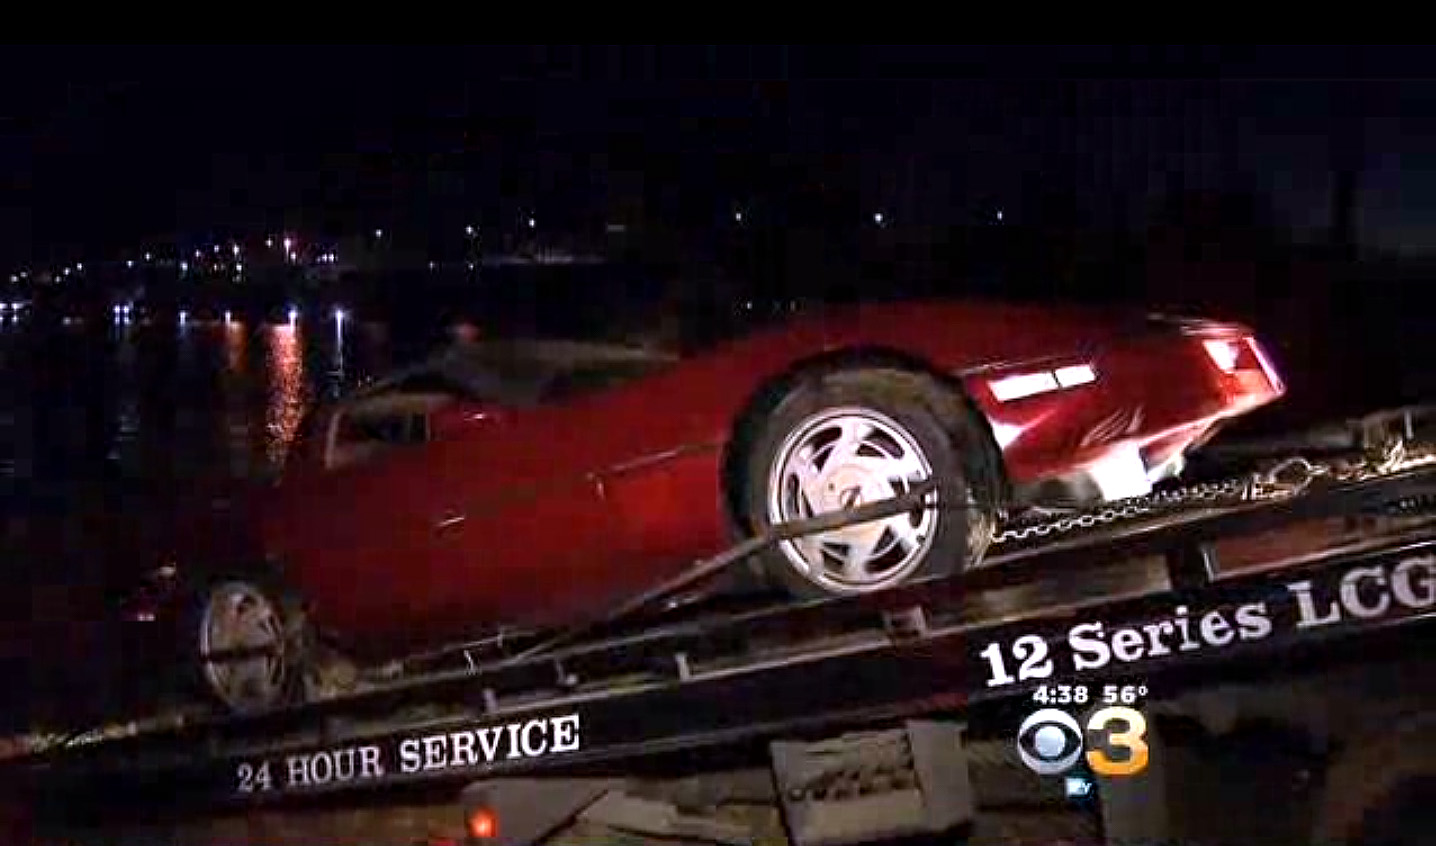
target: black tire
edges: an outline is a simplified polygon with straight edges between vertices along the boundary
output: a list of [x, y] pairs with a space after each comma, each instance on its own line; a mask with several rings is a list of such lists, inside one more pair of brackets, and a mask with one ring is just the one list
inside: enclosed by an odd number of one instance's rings
[[[299, 601], [276, 580], [261, 574], [250, 572], [206, 576], [194, 586], [179, 631], [186, 676], [208, 702], [229, 713], [240, 714], [259, 713], [302, 702], [306, 695], [306, 681], [313, 653], [312, 635]], [[280, 633], [274, 671], [263, 688], [246, 697], [225, 689], [217, 674], [229, 667], [244, 665], [247, 659], [231, 662], [206, 660], [205, 634], [207, 611], [223, 601], [221, 597], [248, 594], [252, 600], [250, 607], [259, 607], [256, 603], [263, 602], [274, 619], [274, 630]]]
[[980, 556], [986, 541], [978, 542], [982, 527], [990, 525], [993, 497], [987, 471], [990, 453], [959, 394], [924, 374], [885, 368], [855, 368], [825, 373], [795, 385], [771, 410], [751, 442], [742, 479], [744, 505], [750, 530], [757, 535], [775, 523], [769, 506], [769, 479], [787, 439], [810, 421], [836, 409], [857, 409], [895, 425], [919, 450], [942, 486], [941, 498], [950, 503], [954, 492], [967, 490], [976, 507], [973, 511], [934, 510], [935, 522], [918, 560], [893, 568], [895, 578], [871, 587], [829, 578], [815, 578], [801, 570], [782, 545], [770, 549], [756, 559], [761, 575], [796, 598], [807, 599], [871, 592], [905, 582], [954, 574]]

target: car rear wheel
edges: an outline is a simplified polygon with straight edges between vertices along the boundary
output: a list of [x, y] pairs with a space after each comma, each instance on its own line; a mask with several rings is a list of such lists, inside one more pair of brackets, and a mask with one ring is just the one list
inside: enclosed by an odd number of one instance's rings
[[[920, 507], [906, 514], [782, 543], [760, 556], [763, 573], [799, 599], [868, 593], [916, 579], [952, 574], [980, 556], [991, 528], [991, 499], [978, 478], [983, 454], [968, 412], [953, 391], [923, 374], [876, 368], [837, 371], [797, 386], [775, 406], [753, 443], [747, 468], [745, 500], [752, 530], [759, 533], [775, 525], [903, 495], [924, 480], [936, 477], [942, 487], [926, 496]], [[955, 499], [966, 502], [968, 509], [937, 507]]]
[[257, 577], [228, 577], [213, 579], [197, 592], [196, 603], [188, 633], [194, 648], [192, 656], [203, 691], [224, 709], [233, 713], [256, 713], [294, 703], [302, 698], [310, 644], [301, 609], [282, 590]]

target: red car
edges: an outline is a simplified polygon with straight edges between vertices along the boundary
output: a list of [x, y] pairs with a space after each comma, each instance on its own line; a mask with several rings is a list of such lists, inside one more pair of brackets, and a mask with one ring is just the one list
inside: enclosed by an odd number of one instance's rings
[[[1239, 325], [1047, 307], [931, 302], [863, 306], [806, 317], [686, 359], [616, 346], [550, 341], [469, 343], [313, 414], [291, 451], [283, 478], [257, 506], [259, 548], [231, 545], [233, 561], [180, 562], [209, 573], [184, 635], [200, 654], [273, 642], [286, 631], [321, 631], [358, 655], [391, 654], [507, 628], [552, 625], [601, 612], [768, 525], [892, 497], [932, 475], [976, 505], [967, 512], [929, 509], [781, 545], [755, 562], [767, 579], [800, 598], [862, 593], [963, 569], [976, 532], [989, 532], [999, 510], [1037, 504], [1082, 505], [1134, 496], [1182, 470], [1184, 457], [1223, 422], [1282, 396], [1283, 382], [1250, 330]], [[273, 706], [294, 695], [301, 651], [291, 648], [245, 662], [202, 662], [204, 683], [223, 704], [241, 710]]]

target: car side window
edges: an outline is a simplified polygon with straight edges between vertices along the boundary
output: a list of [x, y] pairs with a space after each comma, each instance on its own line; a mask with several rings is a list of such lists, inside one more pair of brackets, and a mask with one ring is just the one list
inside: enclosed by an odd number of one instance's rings
[[430, 430], [428, 412], [415, 410], [389, 410], [375, 413], [361, 407], [354, 410], [341, 412], [336, 424], [326, 464], [331, 470], [368, 461], [397, 449], [429, 442]]
[[427, 429], [427, 416], [421, 413], [403, 413], [391, 415], [378, 415], [348, 414], [341, 418], [338, 440], [344, 443], [371, 442], [397, 446], [425, 442]]

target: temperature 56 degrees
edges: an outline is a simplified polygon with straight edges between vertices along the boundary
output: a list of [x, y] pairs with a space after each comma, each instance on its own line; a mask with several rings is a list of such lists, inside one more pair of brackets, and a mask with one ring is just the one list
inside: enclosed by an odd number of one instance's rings
[[1127, 684], [1123, 685], [1107, 684], [1102, 688], [1102, 703], [1109, 705], [1132, 705], [1144, 699], [1148, 693], [1148, 687], [1144, 684]]

